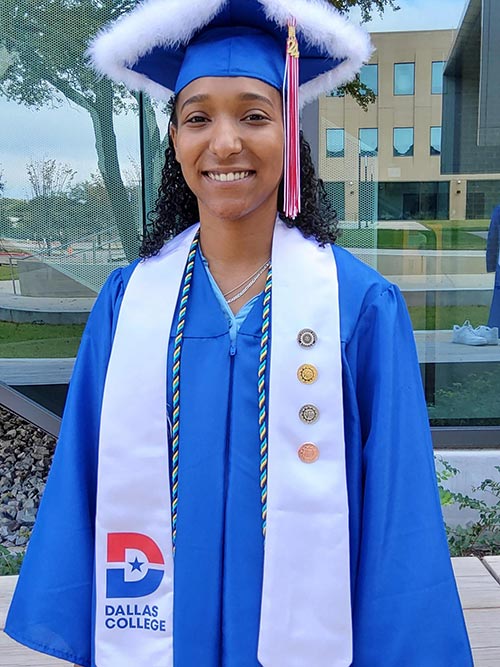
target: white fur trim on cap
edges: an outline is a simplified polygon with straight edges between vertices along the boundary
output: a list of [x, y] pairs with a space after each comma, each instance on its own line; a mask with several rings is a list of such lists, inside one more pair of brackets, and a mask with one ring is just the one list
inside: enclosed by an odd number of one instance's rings
[[[211, 22], [228, 0], [145, 0], [133, 10], [107, 26], [94, 38], [87, 52], [96, 71], [107, 76], [117, 83], [123, 83], [132, 90], [142, 91], [156, 99], [168, 100], [173, 92], [151, 80], [146, 76], [129, 69], [138, 59], [158, 46], [173, 46], [187, 44], [196, 32]], [[369, 60], [373, 50], [369, 36], [363, 29], [351, 23], [323, 0], [257, 0], [261, 4], [268, 19], [285, 28], [291, 16], [295, 17], [302, 38], [313, 46], [321, 48], [333, 58], [345, 60], [340, 65], [300, 86], [300, 101], [302, 106], [324, 93], [353, 79], [363, 64]]]

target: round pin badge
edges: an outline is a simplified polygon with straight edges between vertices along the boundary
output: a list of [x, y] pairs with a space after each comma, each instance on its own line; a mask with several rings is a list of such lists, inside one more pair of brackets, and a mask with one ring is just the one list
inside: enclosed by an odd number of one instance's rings
[[297, 340], [300, 346], [304, 348], [308, 348], [314, 346], [317, 340], [317, 336], [313, 329], [305, 328], [298, 332]]
[[304, 364], [299, 367], [297, 372], [297, 376], [300, 381], [305, 384], [312, 384], [317, 380], [318, 374], [316, 367], [311, 364]]
[[317, 461], [319, 457], [319, 449], [315, 444], [311, 443], [305, 443], [299, 448], [298, 453], [299, 459], [303, 462], [307, 464], [313, 463]]
[[302, 422], [309, 424], [313, 424], [318, 420], [319, 416], [319, 411], [317, 407], [311, 404], [306, 405], [302, 406], [299, 412], [299, 416]]

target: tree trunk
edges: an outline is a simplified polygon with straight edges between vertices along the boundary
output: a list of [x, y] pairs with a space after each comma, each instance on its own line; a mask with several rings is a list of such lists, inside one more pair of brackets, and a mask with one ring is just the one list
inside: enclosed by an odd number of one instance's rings
[[103, 80], [96, 84], [95, 90], [96, 98], [95, 103], [89, 110], [93, 122], [98, 160], [98, 167], [108, 194], [112, 210], [126, 257], [128, 261], [133, 261], [138, 255], [140, 230], [142, 226], [139, 220], [122, 179], [118, 157], [116, 139], [113, 123], [113, 90], [110, 82]]
[[168, 139], [166, 136], [162, 142], [154, 109], [148, 97], [143, 95], [142, 107], [144, 134], [143, 141], [144, 151], [143, 177], [145, 186], [144, 189], [146, 201], [146, 211], [149, 213], [153, 208], [157, 198], [158, 189], [160, 184], [162, 171], [165, 160], [165, 151]]

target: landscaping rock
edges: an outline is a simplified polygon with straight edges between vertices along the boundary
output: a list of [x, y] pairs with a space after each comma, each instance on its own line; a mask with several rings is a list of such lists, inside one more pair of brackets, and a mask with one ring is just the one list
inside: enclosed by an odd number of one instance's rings
[[26, 546], [36, 515], [55, 448], [55, 439], [23, 419], [0, 406], [0, 544], [10, 548], [14, 546], [22, 549]]

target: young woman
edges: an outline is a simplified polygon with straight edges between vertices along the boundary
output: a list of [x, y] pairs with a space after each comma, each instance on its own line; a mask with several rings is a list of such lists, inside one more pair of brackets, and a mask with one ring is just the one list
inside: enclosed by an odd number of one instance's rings
[[142, 244], [142, 261], [112, 274], [100, 295], [82, 339], [54, 463], [7, 624], [8, 634], [31, 647], [88, 667], [222, 667], [471, 667], [472, 659], [449, 559], [434, 476], [432, 449], [410, 322], [399, 290], [335, 244], [335, 223], [304, 141], [300, 139], [300, 202], [296, 198], [298, 146], [293, 132], [297, 55], [301, 52], [301, 92], [310, 97], [349, 78], [370, 54], [368, 39], [322, 2], [257, 1], [182, 3], [164, 0], [143, 4], [101, 36], [92, 48], [94, 63], [114, 78], [162, 97], [174, 90], [169, 145], [154, 221]]

